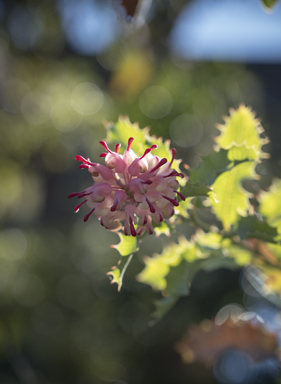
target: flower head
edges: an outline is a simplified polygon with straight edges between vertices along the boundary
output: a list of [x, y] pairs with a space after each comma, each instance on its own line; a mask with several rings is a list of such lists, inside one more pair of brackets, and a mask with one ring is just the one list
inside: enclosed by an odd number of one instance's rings
[[76, 213], [84, 203], [91, 209], [83, 218], [86, 222], [93, 213], [99, 218], [101, 225], [112, 231], [124, 230], [124, 234], [130, 236], [142, 236], [146, 231], [150, 234], [154, 233], [152, 222], [159, 224], [165, 219], [171, 218], [174, 213], [174, 207], [179, 205], [177, 197], [185, 201], [184, 195], [177, 191], [179, 184], [176, 177], [184, 178], [183, 174], [176, 171], [172, 166], [176, 153], [175, 149], [171, 150], [171, 161], [154, 155], [150, 152], [158, 148], [156, 144], [145, 150], [139, 158], [131, 148], [134, 137], [128, 139], [127, 147], [123, 154], [119, 154], [120, 143], [115, 146], [115, 151], [111, 151], [104, 141], [99, 141], [106, 151], [99, 156], [105, 159], [105, 165], [93, 162], [78, 155], [74, 158], [81, 162], [80, 168], [87, 168], [95, 183], [83, 191], [69, 194], [69, 198], [76, 196], [80, 199], [85, 199], [73, 209]]

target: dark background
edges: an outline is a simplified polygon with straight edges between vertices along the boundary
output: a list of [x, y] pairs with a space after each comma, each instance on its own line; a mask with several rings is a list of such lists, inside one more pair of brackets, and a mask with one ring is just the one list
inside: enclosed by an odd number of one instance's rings
[[[79, 170], [73, 156], [80, 154], [96, 162], [102, 150], [98, 142], [106, 137], [102, 120], [116, 121], [119, 115], [128, 115], [132, 122], [139, 121], [140, 127], [151, 126], [151, 133], [172, 140], [172, 146], [177, 148], [178, 154], [191, 168], [199, 166], [201, 157], [211, 152], [216, 122], [222, 123], [221, 116], [227, 114], [230, 107], [236, 108], [241, 103], [252, 106], [270, 138], [271, 159], [265, 162], [267, 186], [273, 176], [280, 177], [280, 93], [281, 85], [280, 64], [247, 62], [241, 63], [218, 59], [203, 61], [177, 57], [169, 45], [169, 35], [187, 1], [155, 1], [144, 25], [134, 28], [111, 1], [7, 1], [0, 1], [0, 147], [0, 384], [49, 384], [98, 384], [108, 382], [119, 384], [217, 383], [211, 370], [198, 364], [184, 365], [173, 347], [192, 323], [213, 318], [221, 307], [230, 303], [245, 305], [245, 294], [240, 285], [240, 271], [221, 270], [209, 273], [202, 271], [195, 277], [189, 297], [182, 298], [170, 312], [154, 326], [150, 326], [155, 301], [161, 296], [135, 280], [135, 276], [143, 267], [142, 256], [159, 252], [170, 240], [162, 235], [157, 239], [148, 237], [130, 266], [120, 294], [105, 274], [119, 259], [118, 252], [108, 246], [118, 242], [117, 236], [101, 227], [94, 216], [85, 225], [82, 212], [73, 215], [73, 201], [67, 199], [68, 193], [88, 187], [90, 180], [87, 173]], [[195, 126], [178, 124], [182, 120], [195, 122]], [[182, 226], [179, 231], [188, 234], [189, 226]], [[183, 134], [184, 146], [178, 138]], [[176, 239], [178, 234], [172, 234], [171, 239]], [[201, 133], [197, 138], [197, 128]]]

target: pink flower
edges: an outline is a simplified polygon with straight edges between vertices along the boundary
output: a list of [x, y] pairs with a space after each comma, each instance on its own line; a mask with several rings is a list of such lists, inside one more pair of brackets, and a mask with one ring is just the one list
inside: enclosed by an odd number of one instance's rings
[[145, 151], [141, 157], [137, 156], [131, 147], [134, 138], [130, 137], [128, 141], [128, 145], [122, 156], [119, 152], [120, 144], [116, 144], [114, 152], [110, 150], [104, 141], [99, 142], [107, 151], [99, 156], [105, 158], [105, 165], [94, 163], [78, 155], [75, 159], [82, 162], [79, 168], [87, 168], [92, 176], [94, 184], [83, 191], [69, 194], [69, 198], [76, 197], [85, 199], [73, 209], [76, 213], [85, 202], [91, 211], [83, 217], [86, 222], [93, 212], [100, 220], [101, 225], [112, 231], [118, 231], [123, 228], [125, 236], [142, 236], [146, 231], [150, 234], [154, 234], [153, 223], [159, 224], [165, 219], [171, 218], [174, 213], [174, 207], [179, 205], [177, 195], [184, 201], [185, 197], [177, 191], [179, 184], [176, 178], [185, 176], [171, 167], [177, 151], [172, 148], [172, 157], [170, 162], [165, 158], [159, 158], [151, 153], [157, 146], [153, 145]]

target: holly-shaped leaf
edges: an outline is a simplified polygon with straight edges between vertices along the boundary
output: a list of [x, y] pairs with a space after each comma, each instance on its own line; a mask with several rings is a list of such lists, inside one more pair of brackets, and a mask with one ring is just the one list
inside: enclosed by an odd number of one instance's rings
[[117, 250], [120, 254], [122, 256], [127, 256], [138, 251], [139, 250], [137, 241], [137, 237], [129, 236], [125, 236], [124, 234], [120, 233], [118, 233], [118, 235], [120, 239], [120, 243], [119, 243], [116, 245], [111, 245], [111, 248], [113, 248]]
[[118, 268], [117, 268], [113, 269], [113, 270], [106, 273], [107, 276], [110, 276], [111, 280], [111, 284], [116, 283], [117, 283], [118, 287], [118, 291], [122, 290], [121, 289], [122, 283], [120, 279], [120, 269]]
[[254, 113], [248, 107], [241, 105], [237, 110], [231, 109], [229, 117], [224, 117], [225, 123], [224, 125], [218, 125], [217, 127], [222, 133], [215, 139], [219, 147], [228, 150], [228, 158], [231, 162], [235, 160], [240, 161], [248, 159], [251, 160], [268, 157], [268, 155], [262, 152], [262, 146], [269, 141], [266, 139], [262, 139], [259, 134], [263, 132], [263, 129], [259, 121], [255, 117]]
[[131, 146], [132, 150], [134, 150], [136, 154], [142, 154], [147, 147], [147, 140], [149, 129], [147, 128], [140, 129], [138, 123], [131, 124], [128, 116], [120, 116], [116, 123], [104, 122], [107, 133], [106, 142], [121, 143], [120, 154], [126, 149], [128, 144], [128, 139], [133, 136], [135, 140], [134, 140]]
[[254, 171], [255, 163], [248, 161], [249, 162], [244, 162], [237, 165], [230, 170], [223, 173], [218, 177], [212, 187], [213, 187], [211, 198], [211, 204], [216, 215], [222, 222], [225, 230], [229, 231], [232, 225], [238, 221], [240, 217], [246, 215], [250, 205], [249, 198], [250, 194], [243, 188], [241, 184], [244, 179], [256, 177]]
[[181, 250], [182, 252], [182, 247], [180, 243], [176, 244], [173, 243], [165, 247], [161, 255], [153, 255], [153, 257], [147, 257], [144, 259], [145, 267], [141, 273], [137, 277], [138, 281], [151, 285], [153, 289], [163, 291], [167, 286], [166, 276], [168, 275], [171, 267], [179, 265], [182, 259]]
[[207, 156], [203, 157], [200, 166], [196, 169], [190, 169], [189, 183], [199, 186], [203, 184], [211, 185], [219, 174], [226, 170], [230, 163], [230, 161], [227, 157], [227, 150], [220, 150], [219, 152], [213, 151]]
[[241, 218], [238, 225], [236, 232], [239, 236], [242, 241], [248, 238], [256, 238], [262, 240], [266, 242], [270, 242], [274, 243], [276, 242], [275, 237], [276, 239], [277, 233], [276, 228], [272, 227], [264, 220], [262, 218], [255, 215], [249, 215], [249, 216]]
[[160, 225], [154, 227], [155, 235], [157, 237], [158, 237], [162, 234], [166, 235], [168, 238], [170, 235], [170, 226], [166, 223], [168, 222], [163, 221]]
[[268, 192], [263, 192], [260, 197], [260, 206], [259, 210], [262, 215], [266, 218], [269, 225], [274, 227], [277, 229], [278, 235], [275, 240], [281, 240], [281, 179], [276, 179], [273, 183]]
[[181, 192], [186, 198], [191, 197], [199, 196], [203, 196], [207, 197], [211, 189], [210, 187], [204, 184], [200, 184], [199, 182], [195, 183], [187, 182], [184, 188], [181, 189]]

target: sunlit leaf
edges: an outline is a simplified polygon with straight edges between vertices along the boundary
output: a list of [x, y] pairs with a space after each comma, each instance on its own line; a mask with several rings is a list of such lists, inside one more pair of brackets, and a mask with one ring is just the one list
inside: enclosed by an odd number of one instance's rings
[[147, 136], [147, 139], [149, 143], [149, 145], [153, 145], [153, 144], [157, 145], [158, 148], [155, 150], [155, 154], [161, 158], [167, 158], [168, 161], [170, 161], [172, 156], [172, 154], [170, 150], [170, 140], [163, 141], [163, 138], [161, 137], [151, 136]]
[[175, 214], [181, 216], [188, 219], [189, 215], [187, 211], [187, 210], [192, 208], [192, 198], [190, 197], [191, 198], [186, 198], [185, 201], [180, 202], [179, 206], [175, 208]]
[[266, 218], [268, 223], [272, 226], [276, 228], [278, 233], [278, 238], [281, 238], [281, 179], [276, 179], [273, 183], [268, 192], [262, 192], [260, 199], [260, 213]]
[[220, 136], [216, 137], [216, 141], [219, 147], [228, 150], [228, 159], [232, 161], [236, 160], [240, 161], [248, 159], [251, 160], [255, 160], [262, 157], [268, 157], [261, 150], [262, 146], [268, 141], [260, 137], [260, 134], [263, 130], [259, 121], [255, 117], [254, 113], [248, 107], [241, 105], [237, 110], [231, 109], [230, 112], [230, 116], [224, 118], [226, 124], [217, 126], [221, 131]]
[[147, 257], [144, 259], [145, 267], [142, 271], [137, 277], [138, 281], [142, 282], [146, 284], [151, 285], [153, 289], [158, 290], [164, 290], [167, 286], [166, 276], [169, 274], [170, 268], [179, 265], [182, 260], [182, 253], [184, 246], [185, 242], [188, 242], [184, 238], [180, 238], [178, 244], [173, 243], [169, 245], [164, 248], [162, 254], [158, 255], [153, 255], [153, 257]]
[[262, 283], [260, 283], [260, 292], [265, 296], [267, 296], [273, 293], [277, 294], [280, 298], [281, 294], [281, 270], [272, 266], [264, 265], [259, 264], [258, 266], [259, 270], [263, 273], [257, 275], [259, 276], [260, 282], [262, 281]]
[[154, 228], [155, 233], [156, 237], [158, 237], [162, 234], [164, 234], [169, 237], [170, 235], [170, 228], [167, 223], [168, 222], [163, 221], [163, 222], [156, 226]]
[[119, 252], [121, 256], [127, 256], [138, 251], [139, 248], [138, 247], [137, 238], [132, 236], [125, 236], [124, 234], [120, 233], [118, 233], [118, 235], [120, 239], [120, 243], [116, 245], [111, 245], [111, 247], [115, 249]]
[[218, 249], [221, 247], [222, 237], [219, 233], [213, 232], [204, 233], [203, 231], [197, 231], [195, 239], [196, 243], [203, 247], [205, 247], [211, 249]]
[[120, 270], [117, 268], [109, 272], [107, 272], [107, 275], [111, 277], [111, 284], [116, 283], [117, 283], [118, 287], [118, 291], [120, 291], [122, 284], [121, 280], [120, 279]]
[[120, 116], [116, 123], [107, 122], [105, 125], [107, 132], [107, 137], [106, 139], [108, 142], [121, 143], [120, 152], [123, 152], [127, 147], [129, 138], [132, 137], [135, 139], [132, 144], [131, 147], [137, 154], [141, 155], [148, 146], [147, 144], [147, 138], [149, 129], [147, 128], [140, 129], [138, 123], [132, 124], [127, 115], [126, 117]]
[[245, 216], [250, 205], [249, 200], [249, 194], [241, 185], [242, 181], [247, 178], [253, 178], [255, 165], [253, 162], [245, 162], [237, 165], [230, 170], [223, 173], [218, 177], [213, 185], [213, 194], [211, 197], [211, 204], [216, 215], [222, 222], [225, 230], [230, 230], [231, 226], [239, 220], [240, 215]]
[[238, 246], [231, 246], [226, 250], [229, 257], [234, 259], [236, 266], [237, 266], [241, 267], [246, 265], [252, 261], [253, 256], [252, 252], [246, 249], [244, 249]]
[[281, 245], [279, 244], [274, 244], [268, 243], [266, 244], [269, 250], [280, 260], [281, 260]]

